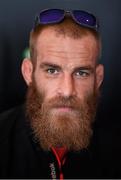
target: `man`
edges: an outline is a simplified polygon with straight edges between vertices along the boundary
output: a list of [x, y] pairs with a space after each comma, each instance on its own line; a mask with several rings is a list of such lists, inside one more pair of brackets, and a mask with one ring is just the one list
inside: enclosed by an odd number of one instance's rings
[[28, 89], [25, 106], [19, 107], [2, 114], [0, 118], [0, 153], [1, 157], [0, 164], [0, 176], [3, 178], [47, 178], [51, 179], [76, 178], [90, 178], [101, 177], [100, 169], [93, 158], [91, 153], [89, 150], [89, 143], [92, 136], [92, 125], [94, 121], [96, 112], [96, 108], [99, 95], [99, 89], [103, 80], [103, 65], [99, 64], [99, 61], [101, 49], [101, 42], [98, 30], [98, 24], [96, 19], [93, 15], [84, 11], [80, 11], [65, 12], [64, 10], [56, 9], [49, 9], [41, 12], [36, 18], [35, 25], [30, 34], [30, 59], [24, 59], [22, 66], [22, 74], [28, 86]]

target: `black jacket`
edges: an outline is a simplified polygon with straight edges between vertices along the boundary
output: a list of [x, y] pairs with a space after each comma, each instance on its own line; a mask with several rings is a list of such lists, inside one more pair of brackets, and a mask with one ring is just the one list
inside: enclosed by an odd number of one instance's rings
[[[52, 152], [47, 152], [43, 151], [39, 145], [33, 139], [32, 135], [32, 131], [27, 122], [25, 117], [24, 110], [24, 106], [21, 106], [1, 114], [0, 117], [0, 178], [27, 178], [52, 179], [51, 172], [52, 174], [52, 168], [49, 167], [53, 164], [55, 176], [58, 180], [59, 176], [59, 168], [58, 163], [55, 156]], [[89, 150], [83, 150], [79, 152], [73, 153], [75, 152], [70, 152], [67, 154], [67, 158], [62, 170], [65, 179], [67, 178], [71, 179], [82, 178], [106, 178], [106, 176], [103, 172], [101, 165], [93, 155], [93, 151]], [[109, 175], [106, 175], [110, 178], [113, 178]]]

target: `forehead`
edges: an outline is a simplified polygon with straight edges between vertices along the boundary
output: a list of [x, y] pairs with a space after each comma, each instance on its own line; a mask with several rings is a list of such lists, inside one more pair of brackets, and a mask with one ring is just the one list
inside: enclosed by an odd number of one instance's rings
[[52, 58], [52, 56], [55, 58], [61, 58], [61, 61], [66, 59], [76, 59], [84, 59], [90, 61], [95, 61], [98, 53], [97, 42], [95, 38], [92, 34], [89, 34], [80, 38], [76, 39], [66, 36], [57, 34], [53, 29], [49, 28], [42, 31], [38, 38], [36, 42], [37, 58], [43, 60], [41, 59], [48, 58]]

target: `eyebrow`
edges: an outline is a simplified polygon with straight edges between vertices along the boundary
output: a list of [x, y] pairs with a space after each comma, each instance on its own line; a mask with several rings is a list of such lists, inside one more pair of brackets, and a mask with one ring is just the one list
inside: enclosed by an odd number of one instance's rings
[[[40, 68], [45, 69], [43, 68], [52, 67], [58, 69], [62, 69], [61, 66], [58, 65], [53, 63], [48, 62], [44, 62], [40, 64]], [[73, 71], [73, 72], [81, 70], [89, 70], [91, 72], [95, 71], [94, 70], [94, 68], [92, 66], [88, 65], [86, 66], [82, 66], [78, 67], [80, 66], [74, 68]]]
[[74, 71], [85, 70], [89, 70], [87, 71], [93, 72], [94, 70], [94, 68], [90, 66], [81, 66], [83, 67], [78, 67], [74, 68]]
[[40, 64], [40, 68], [44, 69], [44, 68], [48, 67], [52, 67], [57, 69], [61, 69], [61, 67], [60, 66], [53, 63], [45, 62], [44, 62]]

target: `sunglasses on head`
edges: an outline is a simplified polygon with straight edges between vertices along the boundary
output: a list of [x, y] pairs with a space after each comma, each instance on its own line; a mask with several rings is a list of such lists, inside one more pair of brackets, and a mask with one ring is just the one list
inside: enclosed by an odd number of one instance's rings
[[66, 11], [62, 9], [47, 9], [42, 11], [39, 13], [40, 14], [36, 16], [35, 20], [34, 29], [37, 25], [42, 24], [40, 25], [54, 24], [59, 23], [64, 20], [66, 14], [72, 17], [73, 20], [78, 24], [82, 26], [94, 29], [94, 30], [98, 31], [99, 27], [99, 25], [95, 16], [94, 15], [89, 13], [85, 11], [79, 10]]

